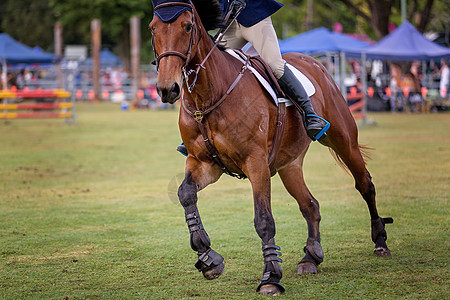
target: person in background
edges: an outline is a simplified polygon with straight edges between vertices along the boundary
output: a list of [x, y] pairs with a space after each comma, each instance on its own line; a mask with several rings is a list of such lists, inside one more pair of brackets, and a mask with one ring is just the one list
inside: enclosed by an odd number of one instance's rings
[[441, 66], [442, 64], [440, 71], [440, 92], [442, 97], [444, 98], [448, 95], [448, 91], [450, 86], [450, 70], [448, 65], [448, 61], [445, 59], [441, 59]]

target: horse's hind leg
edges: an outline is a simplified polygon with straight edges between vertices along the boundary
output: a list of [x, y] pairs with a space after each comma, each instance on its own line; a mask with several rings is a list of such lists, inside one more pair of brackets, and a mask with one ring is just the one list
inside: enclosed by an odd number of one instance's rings
[[197, 207], [197, 192], [209, 184], [215, 181], [219, 178], [221, 173], [219, 168], [208, 165], [199, 163], [195, 160], [188, 157], [186, 167], [185, 179], [180, 186], [178, 192], [179, 200], [185, 211], [185, 216], [190, 234], [190, 244], [192, 249], [198, 253], [198, 260], [194, 266], [201, 271], [206, 279], [214, 279], [220, 276], [224, 270], [223, 257], [210, 248], [211, 243], [209, 237], [204, 228]]
[[279, 171], [279, 174], [282, 181], [287, 190], [296, 200], [303, 215], [306, 220], [308, 228], [308, 237], [306, 245], [304, 249], [305, 255], [298, 265], [298, 274], [317, 273], [317, 267], [323, 260], [324, 256], [322, 248], [320, 244], [320, 240], [319, 223], [321, 219], [318, 201], [312, 196], [305, 183], [303, 175], [302, 166], [304, 156], [302, 156], [288, 166]]
[[[375, 244], [374, 253], [379, 256], [390, 256], [390, 251], [387, 246], [386, 242], [387, 236], [385, 229], [385, 223], [392, 223], [392, 219], [388, 218], [384, 219], [379, 216], [377, 210], [375, 197], [376, 193], [372, 178], [369, 172], [366, 168], [366, 165], [357, 141], [357, 131], [356, 124], [352, 130], [342, 130], [340, 134], [333, 134], [333, 131], [330, 132], [329, 136], [334, 146], [332, 147], [348, 168], [352, 174], [355, 180], [355, 187], [360, 193], [367, 204], [371, 218], [371, 231], [372, 239]], [[334, 130], [339, 130], [339, 126], [335, 126]]]

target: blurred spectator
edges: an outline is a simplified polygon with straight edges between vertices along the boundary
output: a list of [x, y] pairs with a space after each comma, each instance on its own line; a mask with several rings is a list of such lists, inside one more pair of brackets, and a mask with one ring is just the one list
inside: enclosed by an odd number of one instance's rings
[[440, 71], [440, 92], [442, 97], [444, 98], [447, 96], [449, 87], [450, 87], [450, 70], [448, 65], [448, 61], [444, 59], [442, 59], [441, 62], [442, 65]]

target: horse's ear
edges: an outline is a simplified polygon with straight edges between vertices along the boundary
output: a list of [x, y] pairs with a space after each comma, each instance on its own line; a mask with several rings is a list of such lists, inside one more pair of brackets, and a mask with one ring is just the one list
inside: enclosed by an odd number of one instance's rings
[[201, 20], [203, 25], [207, 31], [215, 29], [223, 26], [223, 14], [222, 9], [218, 1], [219, 0], [192, 0], [192, 4], [193, 3]]

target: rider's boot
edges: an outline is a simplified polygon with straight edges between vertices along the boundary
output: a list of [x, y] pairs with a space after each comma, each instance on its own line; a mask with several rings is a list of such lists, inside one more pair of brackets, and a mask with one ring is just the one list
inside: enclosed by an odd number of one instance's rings
[[307, 135], [314, 141], [317, 139], [320, 139], [326, 137], [326, 133], [324, 131], [322, 135], [318, 136], [316, 135], [323, 130], [325, 126], [322, 122], [320, 118], [316, 115], [308, 95], [301, 83], [287, 65], [285, 65], [284, 72], [283, 76], [278, 80], [279, 85], [289, 98], [297, 103], [301, 107], [305, 114], [305, 123]]

